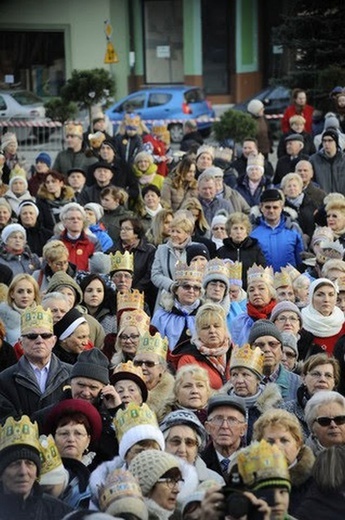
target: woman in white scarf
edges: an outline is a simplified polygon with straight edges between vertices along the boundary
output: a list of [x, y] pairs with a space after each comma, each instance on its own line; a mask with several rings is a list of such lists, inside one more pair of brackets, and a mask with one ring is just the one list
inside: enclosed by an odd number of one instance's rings
[[337, 294], [338, 290], [336, 285], [330, 280], [326, 278], [315, 279], [310, 286], [309, 295], [309, 304], [301, 311], [303, 320], [303, 329], [313, 335], [313, 343], [320, 346], [331, 356], [336, 342], [341, 336], [345, 334], [344, 315], [342, 311], [336, 306]]

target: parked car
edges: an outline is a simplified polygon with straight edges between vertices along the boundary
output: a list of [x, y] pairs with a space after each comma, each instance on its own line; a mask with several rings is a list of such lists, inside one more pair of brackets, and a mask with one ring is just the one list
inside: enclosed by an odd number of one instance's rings
[[206, 135], [210, 133], [212, 125], [212, 119], [216, 116], [209, 101], [206, 100], [204, 92], [201, 88], [192, 86], [169, 86], [143, 89], [127, 96], [110, 107], [106, 112], [109, 118], [113, 123], [115, 133], [119, 124], [126, 112], [136, 112], [150, 129], [151, 123], [155, 120], [164, 120], [167, 122], [172, 142], [180, 142], [183, 136], [183, 122], [188, 119], [195, 119], [201, 132]]
[[[0, 120], [3, 124], [6, 122], [24, 122], [37, 121], [41, 122], [46, 121], [44, 103], [43, 99], [31, 92], [26, 90], [0, 90]], [[24, 141], [34, 136], [38, 137], [42, 137], [42, 134], [45, 134], [45, 128], [36, 128], [28, 126], [14, 127], [9, 126], [7, 129], [16, 133], [18, 141]]]

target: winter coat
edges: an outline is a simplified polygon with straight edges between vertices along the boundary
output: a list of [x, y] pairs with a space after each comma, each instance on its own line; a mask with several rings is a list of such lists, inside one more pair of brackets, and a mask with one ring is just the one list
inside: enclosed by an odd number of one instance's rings
[[[169, 292], [174, 281], [175, 275], [175, 267], [178, 260], [186, 262], [186, 254], [184, 249], [180, 257], [177, 256], [175, 251], [170, 242], [159, 245], [155, 253], [151, 274], [151, 279], [154, 285], [159, 289]], [[195, 245], [195, 242], [190, 241], [187, 245]]]
[[45, 227], [38, 221], [34, 227], [30, 227], [23, 226], [19, 218], [18, 221], [24, 228], [26, 232], [27, 239], [27, 243], [31, 251], [39, 257], [42, 257], [43, 249], [44, 245], [49, 241], [53, 234], [52, 230]]
[[278, 159], [275, 171], [273, 182], [274, 184], [279, 185], [286, 174], [290, 173], [295, 171], [295, 167], [298, 162], [302, 160], [309, 160], [309, 156], [300, 152], [297, 157], [293, 157], [289, 155], [284, 155]]
[[57, 171], [66, 175], [69, 170], [78, 168], [87, 171], [90, 166], [94, 164], [98, 160], [93, 156], [87, 157], [83, 150], [75, 152], [71, 149], [67, 149], [59, 152], [56, 157], [52, 169]]
[[157, 173], [165, 178], [168, 174], [168, 166], [165, 158], [168, 150], [166, 144], [162, 141], [151, 134], [147, 134], [143, 136], [144, 149], [149, 151], [153, 155], [155, 162], [157, 165]]
[[18, 495], [12, 494], [4, 494], [2, 487], [0, 490], [0, 520], [7, 520], [11, 519], [16, 520], [63, 520], [67, 514], [73, 511], [73, 508], [69, 506], [60, 500], [42, 492], [40, 486], [36, 483], [27, 499], [23, 500]]
[[[158, 173], [156, 164], [150, 164], [149, 168], [144, 173], [134, 164], [132, 168], [133, 168], [134, 173], [139, 182], [140, 189], [141, 189], [145, 186], [150, 184], [155, 185], [161, 192], [163, 184], [164, 180], [164, 177]], [[140, 178], [147, 175], [152, 176], [153, 174], [153, 176], [152, 180], [148, 182], [140, 182]]]
[[310, 161], [313, 167], [314, 173], [314, 179], [326, 193], [334, 192], [345, 193], [345, 177], [344, 173], [345, 169], [345, 154], [339, 150], [337, 152], [335, 156], [331, 159], [326, 156], [322, 148], [320, 151], [310, 157]]
[[249, 179], [247, 175], [242, 175], [238, 180], [235, 189], [246, 201], [249, 206], [252, 207], [256, 205], [260, 204], [260, 200], [261, 196], [265, 189], [271, 188], [273, 186], [270, 180], [264, 175], [258, 185], [253, 195], [249, 187]]
[[279, 374], [277, 379], [276, 379], [275, 383], [279, 386], [282, 397], [284, 401], [288, 401], [296, 399], [297, 395], [297, 391], [302, 383], [301, 377], [292, 372], [287, 370], [281, 363], [280, 365]]
[[13, 365], [17, 362], [17, 358], [12, 345], [3, 339], [1, 342], [0, 351], [0, 372]]
[[110, 183], [106, 186], [101, 187], [96, 183], [91, 186], [84, 186], [84, 187], [78, 197], [78, 203], [83, 206], [91, 202], [95, 202], [96, 203], [101, 204], [101, 197], [100, 195], [102, 191], [105, 187], [109, 188], [115, 186], [113, 183]]
[[345, 503], [343, 486], [339, 491], [323, 490], [318, 487], [316, 483], [312, 483], [307, 493], [297, 508], [295, 513], [298, 519], [299, 520], [343, 520], [345, 517]]
[[99, 242], [95, 236], [91, 234], [87, 234], [83, 230], [80, 237], [76, 239], [72, 239], [67, 236], [67, 231], [65, 230], [59, 235], [52, 236], [52, 240], [60, 240], [64, 243], [67, 248], [69, 252], [69, 261], [76, 266], [78, 270], [88, 270], [88, 263], [89, 257], [93, 255], [96, 252], [101, 252], [101, 246]]
[[[38, 282], [39, 288], [43, 294], [46, 290], [54, 273], [51, 269], [47, 263], [41, 269], [34, 271], [32, 275], [34, 279]], [[66, 274], [73, 278], [76, 276], [76, 266], [70, 263], [69, 264]]]
[[303, 399], [301, 395], [303, 392], [303, 387], [299, 387], [297, 391], [297, 398], [295, 399], [281, 404], [280, 408], [286, 410], [294, 415], [298, 420], [303, 431], [304, 439], [307, 439], [310, 434], [310, 431], [305, 418], [305, 413], [304, 408], [307, 401], [305, 403], [303, 407]]
[[99, 242], [101, 246], [102, 251], [105, 252], [109, 250], [113, 245], [113, 241], [109, 235], [103, 224], [98, 223], [89, 226], [89, 229], [93, 235], [95, 235]]
[[157, 417], [159, 424], [166, 415], [172, 411], [173, 403], [174, 400], [173, 395], [173, 391], [175, 380], [173, 375], [166, 370], [162, 375], [161, 379], [155, 387], [148, 391], [148, 397], [146, 403], [150, 409], [154, 411]]
[[301, 205], [297, 208], [293, 203], [286, 199], [285, 202], [285, 207], [289, 207], [297, 211], [298, 216], [297, 219], [298, 223], [304, 234], [308, 236], [308, 244], [313, 234], [315, 229], [314, 214], [318, 207], [316, 203], [305, 193]]
[[176, 211], [181, 208], [182, 204], [187, 200], [192, 197], [198, 197], [198, 192], [197, 187], [191, 187], [189, 183], [187, 183], [179, 188], [175, 188], [172, 183], [173, 183], [173, 178], [169, 177], [165, 177], [161, 193], [161, 199], [167, 203], [170, 208], [174, 211]]
[[9, 416], [19, 416], [24, 414], [31, 416], [34, 412], [60, 400], [64, 387], [69, 381], [71, 366], [62, 362], [52, 353], [45, 392], [41, 393], [36, 377], [30, 364], [26, 357], [22, 356], [17, 363], [0, 373], [0, 419], [4, 419]]
[[120, 221], [126, 219], [127, 217], [130, 218], [135, 216], [134, 213], [128, 210], [123, 206], [119, 205], [115, 210], [104, 210], [104, 214], [100, 221], [104, 225], [107, 230], [109, 236], [113, 241], [114, 243], [118, 242], [120, 235]]
[[302, 115], [306, 121], [305, 126], [305, 131], [312, 135], [312, 124], [314, 108], [313, 106], [306, 104], [301, 112], [297, 112], [295, 103], [287, 107], [285, 111], [281, 122], [281, 126], [283, 133], [287, 134], [290, 130], [290, 126], [289, 121], [292, 116], [297, 115]]
[[232, 320], [230, 332], [231, 332], [232, 341], [233, 341], [235, 345], [242, 346], [248, 343], [249, 334], [252, 326], [255, 320], [250, 316], [249, 316], [246, 311], [240, 314]]
[[[310, 156], [316, 152], [316, 149], [314, 144], [312, 135], [304, 131], [301, 134], [304, 140], [304, 145], [301, 151], [304, 154]], [[279, 141], [277, 151], [277, 155], [278, 159], [286, 154], [286, 144], [285, 140], [289, 135], [297, 133], [291, 130], [287, 133], [282, 135]]]
[[[110, 184], [124, 189], [128, 194], [130, 201], [134, 201], [138, 198], [139, 194], [139, 187], [138, 182], [134, 174], [130, 165], [125, 162], [118, 159], [114, 159], [116, 160], [110, 164], [113, 176]], [[97, 162], [88, 169], [87, 174], [86, 186], [92, 186], [96, 184], [96, 181], [94, 177], [94, 171], [97, 166]], [[95, 202], [94, 200], [89, 202]]]
[[60, 214], [63, 207], [71, 202], [75, 202], [75, 197], [74, 190], [69, 186], [63, 186], [60, 197], [56, 198], [51, 194], [47, 190], [44, 184], [42, 184], [39, 189], [37, 195], [36, 204], [40, 212], [40, 219], [44, 224], [46, 228], [52, 231], [54, 230], [54, 226], [60, 221]]
[[288, 512], [293, 515], [295, 515], [300, 518], [297, 514], [298, 507], [303, 502], [313, 483], [312, 472], [315, 461], [315, 457], [311, 449], [307, 446], [303, 445], [300, 450], [297, 456], [297, 463], [289, 469], [292, 488], [291, 488]]
[[29, 200], [34, 201], [34, 199], [31, 195], [29, 191], [27, 190], [21, 195], [20, 196], [16, 196], [10, 188], [6, 191], [6, 192], [3, 197], [10, 205], [14, 213], [18, 218], [18, 209], [19, 205], [22, 201], [26, 201]]
[[223, 240], [223, 246], [217, 250], [217, 258], [230, 259], [234, 262], [242, 262], [242, 277], [243, 287], [246, 291], [247, 283], [247, 274], [248, 268], [252, 266], [255, 263], [264, 267], [266, 267], [266, 260], [257, 239], [249, 236], [240, 244], [235, 244], [231, 238], [227, 238]]
[[303, 191], [309, 198], [313, 200], [317, 207], [318, 209], [322, 206], [325, 195], [326, 197], [326, 192], [319, 187], [313, 182], [310, 182], [307, 186]]
[[[199, 201], [202, 207], [206, 221], [211, 226], [212, 221], [215, 215], [221, 210], [225, 210], [229, 215], [235, 211], [236, 211], [231, 201], [220, 198], [214, 198], [211, 202], [207, 202], [203, 199], [199, 197]], [[238, 209], [237, 211], [242, 211]]]
[[301, 263], [301, 259], [300, 255], [304, 249], [303, 241], [299, 232], [294, 228], [294, 224], [290, 217], [282, 213], [280, 223], [274, 229], [266, 223], [263, 217], [259, 218], [257, 227], [252, 232], [250, 236], [257, 239], [265, 256], [267, 264], [272, 266], [275, 272], [288, 264], [296, 267]]
[[221, 198], [230, 202], [234, 212], [241, 212], [246, 214], [250, 214], [250, 207], [245, 199], [238, 191], [233, 189], [229, 185], [224, 184], [224, 189], [221, 195], [218, 196], [218, 198]]
[[142, 150], [143, 146], [142, 139], [140, 135], [136, 134], [132, 136], [128, 136], [127, 134], [117, 134], [114, 138], [115, 147], [116, 153], [116, 157], [129, 164], [132, 164], [136, 155]]
[[21, 314], [6, 302], [0, 302], [0, 318], [4, 324], [6, 333], [5, 336], [6, 341], [13, 346], [17, 342], [21, 335]]
[[0, 244], [0, 264], [4, 264], [9, 267], [12, 271], [14, 276], [18, 274], [24, 273], [31, 274], [37, 269], [41, 268], [41, 263], [39, 257], [35, 254], [31, 252], [29, 246], [25, 246], [22, 254], [14, 254], [7, 251], [5, 244]]

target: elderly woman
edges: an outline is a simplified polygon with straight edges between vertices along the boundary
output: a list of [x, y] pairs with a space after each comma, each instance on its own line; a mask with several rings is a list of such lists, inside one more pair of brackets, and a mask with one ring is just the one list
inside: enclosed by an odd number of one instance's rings
[[122, 406], [126, 408], [130, 403], [134, 403], [139, 406], [146, 402], [148, 395], [147, 387], [145, 383], [142, 369], [133, 365], [132, 361], [127, 361], [129, 362], [119, 364], [114, 370], [110, 378], [111, 383], [114, 387], [116, 392], [121, 400]]
[[111, 359], [111, 364], [115, 367], [120, 363], [124, 363], [128, 361], [132, 361], [136, 355], [138, 347], [140, 342], [140, 338], [144, 333], [149, 331], [150, 322], [150, 318], [143, 310], [137, 309], [138, 310], [125, 311], [121, 314], [115, 346], [115, 352]]
[[231, 340], [226, 321], [226, 316], [223, 309], [219, 304], [207, 303], [200, 307], [196, 315], [195, 326], [195, 333], [192, 337], [190, 342], [179, 347], [171, 354], [170, 358], [172, 362], [177, 369], [188, 364], [195, 364], [205, 368], [208, 372], [210, 380], [210, 384], [213, 389], [220, 389], [230, 377], [229, 367], [231, 352]]
[[69, 262], [69, 251], [63, 242], [59, 240], [50, 240], [43, 248], [43, 260], [41, 269], [34, 271], [33, 276], [37, 282], [42, 292], [46, 290], [52, 276], [57, 272], [62, 271], [66, 272], [69, 276], [74, 277], [76, 273], [76, 266], [75, 266]]
[[150, 227], [152, 223], [153, 218], [157, 215], [157, 213], [163, 209], [163, 205], [161, 203], [161, 193], [160, 189], [156, 186], [152, 184], [147, 184], [149, 185], [144, 186], [141, 193], [142, 197], [142, 206], [138, 212], [138, 214], [144, 227], [146, 233]]
[[37, 193], [37, 201], [36, 199], [37, 206], [44, 219], [45, 225], [49, 230], [53, 231], [54, 227], [61, 219], [60, 215], [61, 211], [65, 205], [70, 203], [75, 200], [73, 189], [67, 185], [65, 176], [62, 173], [52, 170], [47, 174], [43, 183], [40, 187]]
[[134, 159], [133, 168], [134, 173], [139, 182], [140, 188], [142, 188], [147, 185], [152, 184], [156, 186], [160, 190], [162, 189], [164, 178], [163, 176], [157, 173], [157, 166], [154, 162], [152, 154], [146, 151], [142, 151], [137, 154]]
[[298, 307], [301, 308], [305, 307], [308, 303], [309, 295], [309, 291], [311, 280], [306, 274], [301, 274], [292, 281], [292, 286], [294, 291], [295, 297], [295, 302]]
[[207, 370], [197, 365], [191, 365], [186, 365], [180, 368], [175, 375], [174, 394], [175, 400], [174, 407], [183, 410], [192, 411], [198, 418], [203, 425], [207, 418], [207, 403], [213, 392], [210, 385], [209, 375]]
[[231, 396], [237, 396], [242, 398], [246, 408], [247, 421], [246, 443], [250, 444], [253, 434], [253, 427], [257, 419], [266, 411], [273, 407], [277, 407], [282, 401], [281, 395], [278, 387], [274, 384], [263, 385], [261, 382], [263, 378], [263, 354], [260, 348], [252, 348], [248, 345], [241, 347], [235, 347], [233, 350], [230, 363], [230, 381], [225, 384], [221, 391], [226, 393]]
[[163, 337], [167, 336], [169, 343], [169, 350], [172, 351], [180, 344], [191, 338], [189, 337], [195, 333], [195, 316], [201, 304], [202, 287], [201, 283], [203, 275], [203, 270], [196, 265], [189, 266], [185, 263], [177, 261], [173, 287], [172, 285], [171, 293], [163, 294], [160, 303], [160, 308], [157, 309], [153, 316], [151, 323], [160, 333]]
[[80, 399], [66, 399], [57, 404], [52, 408], [47, 417], [44, 426], [44, 431], [48, 434], [52, 434], [64, 465], [69, 472], [70, 476], [69, 484], [60, 499], [69, 505], [75, 508], [88, 508], [89, 504], [90, 494], [88, 487], [88, 483], [90, 472], [88, 468], [96, 454], [88, 449], [97, 449], [98, 442], [102, 431], [102, 420], [100, 415], [96, 408], [87, 401]]
[[289, 173], [284, 176], [281, 182], [281, 188], [285, 196], [285, 206], [294, 209], [298, 215], [297, 220], [303, 232], [305, 239], [309, 242], [315, 228], [314, 215], [315, 212], [318, 208], [317, 204], [305, 193], [303, 191], [303, 183], [302, 179], [298, 173]]
[[4, 227], [13, 222], [12, 218], [12, 211], [11, 207], [7, 201], [2, 197], [0, 197], [0, 231], [2, 231]]
[[273, 284], [273, 271], [271, 267], [264, 268], [255, 264], [247, 270], [247, 294], [248, 298], [247, 307], [247, 311], [239, 315], [233, 319], [231, 327], [232, 337], [234, 344], [241, 346], [248, 342], [249, 333], [252, 326], [258, 319], [268, 319], [272, 311], [276, 304], [275, 296], [276, 296]]
[[217, 255], [219, 258], [232, 260], [233, 262], [238, 261], [242, 263], [242, 280], [244, 289], [246, 290], [247, 284], [247, 270], [255, 263], [264, 267], [266, 266], [266, 261], [260, 246], [258, 240], [249, 236], [252, 229], [249, 217], [243, 213], [235, 212], [230, 215], [227, 220], [225, 225], [227, 236], [224, 240], [224, 245], [217, 251]]
[[63, 362], [73, 365], [77, 362], [79, 354], [85, 350], [90, 350], [93, 346], [90, 340], [90, 328], [84, 316], [75, 308], [71, 308], [54, 326], [54, 333], [57, 338], [57, 341], [53, 349], [54, 354]]
[[203, 171], [208, 168], [212, 166], [214, 161], [215, 151], [213, 147], [207, 145], [203, 145], [198, 148], [196, 155], [196, 166], [197, 170], [196, 174], [196, 178], [198, 178]]
[[38, 256], [34, 253], [31, 250], [27, 243], [26, 232], [24, 228], [19, 224], [9, 224], [2, 230], [0, 248], [0, 264], [4, 264], [11, 268], [13, 275], [24, 273], [32, 274], [36, 269], [40, 268], [40, 261]]
[[237, 185], [235, 189], [239, 192], [249, 205], [251, 207], [259, 205], [261, 196], [264, 190], [272, 187], [272, 185], [269, 178], [264, 175], [265, 171], [264, 164], [264, 156], [260, 153], [258, 154], [250, 154], [247, 160], [246, 173], [238, 178]]
[[320, 346], [330, 355], [332, 355], [336, 341], [345, 334], [344, 316], [343, 312], [336, 306], [337, 298], [337, 287], [333, 282], [325, 278], [320, 278], [313, 281], [310, 286], [309, 303], [301, 312], [302, 313], [303, 327], [302, 332], [306, 331], [303, 340], [306, 345], [310, 348], [314, 345]]
[[106, 334], [116, 332], [115, 307], [115, 296], [105, 282], [102, 276], [95, 274], [88, 274], [80, 281], [80, 287], [83, 293], [83, 299], [82, 303], [87, 309], [88, 313], [96, 319], [102, 326]]
[[334, 391], [339, 382], [340, 374], [339, 364], [335, 358], [326, 356], [328, 355], [321, 353], [309, 357], [302, 367], [302, 376], [303, 382], [297, 391], [297, 399], [285, 402], [281, 407], [294, 414], [300, 422], [305, 439], [309, 436], [310, 432], [305, 417], [305, 408], [308, 402], [315, 393], [322, 391]]
[[185, 460], [190, 464], [195, 466], [198, 476], [199, 484], [207, 480], [212, 480], [224, 484], [224, 478], [214, 471], [207, 468], [206, 464], [200, 456], [199, 453], [206, 447], [207, 433], [204, 427], [197, 417], [191, 411], [183, 410], [177, 410], [168, 414], [160, 424], [160, 428], [163, 433], [165, 441], [165, 451]]
[[333, 231], [334, 239], [339, 239], [343, 246], [345, 245], [345, 200], [341, 198], [334, 198], [332, 201], [332, 199], [327, 203], [325, 208], [327, 219], [327, 226]]
[[166, 177], [164, 180], [162, 191], [162, 200], [166, 202], [173, 211], [176, 211], [181, 208], [184, 202], [191, 197], [197, 197], [198, 194], [197, 189], [197, 182], [195, 178], [196, 170], [196, 164], [194, 159], [189, 156], [184, 156], [170, 176]]
[[173, 211], [169, 209], [161, 209], [153, 218], [149, 229], [146, 234], [146, 237], [149, 243], [151, 243], [156, 247], [162, 244], [167, 241], [170, 236], [171, 230], [171, 223], [173, 219]]
[[262, 415], [256, 422], [254, 426], [254, 440], [260, 441], [263, 439], [270, 444], [275, 445], [283, 452], [288, 463], [292, 488], [290, 496], [289, 513], [293, 515], [306, 494], [312, 482], [312, 471], [315, 459], [311, 449], [303, 444], [303, 434], [298, 420], [291, 414], [284, 410], [269, 410]]
[[332, 446], [345, 444], [345, 398], [337, 392], [333, 391], [318, 391], [308, 402], [305, 409], [305, 417], [311, 434], [307, 439], [306, 444], [311, 447], [315, 455], [327, 448]]
[[19, 204], [18, 213], [18, 223], [22, 225], [26, 232], [27, 236], [27, 242], [32, 252], [36, 254], [40, 257], [42, 256], [43, 247], [52, 236], [53, 232], [46, 228], [40, 216], [39, 210], [34, 201], [26, 200]]

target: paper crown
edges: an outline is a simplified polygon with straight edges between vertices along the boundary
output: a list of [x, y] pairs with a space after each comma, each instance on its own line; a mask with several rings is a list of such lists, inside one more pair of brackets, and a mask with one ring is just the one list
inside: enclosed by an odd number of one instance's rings
[[[141, 367], [137, 366], [139, 367], [134, 366], [133, 362], [132, 361], [128, 361], [124, 363], [119, 363], [113, 371], [113, 375], [121, 373], [127, 373], [133, 375], [133, 374], [138, 377], [144, 382], [145, 378]], [[125, 377], [122, 378], [125, 379]]]
[[135, 426], [144, 425], [150, 425], [159, 428], [157, 418], [154, 412], [144, 403], [140, 406], [135, 403], [129, 403], [124, 410], [120, 409], [116, 414], [115, 419], [114, 417], [113, 422], [119, 443], [123, 437], [125, 433]]
[[260, 153], [256, 154], [251, 154], [248, 156], [247, 163], [247, 168], [253, 166], [258, 166], [262, 168], [264, 168], [264, 156]]
[[322, 250], [328, 250], [328, 251], [327, 255], [332, 253], [334, 250], [335, 254], [337, 253], [343, 257], [345, 250], [340, 241], [338, 240], [323, 240], [320, 245]]
[[219, 258], [214, 258], [207, 263], [206, 268], [204, 272], [204, 276], [205, 278], [210, 276], [219, 275], [220, 275], [227, 278], [225, 279], [229, 279], [229, 262], [223, 262], [225, 261]]
[[141, 119], [139, 115], [134, 113], [126, 113], [124, 117], [123, 121], [126, 126], [130, 126], [139, 127], [141, 122]]
[[253, 282], [260, 281], [262, 281], [268, 284], [273, 286], [274, 282], [274, 274], [273, 269], [271, 266], [264, 268], [255, 263], [248, 269], [247, 274], [247, 285], [248, 285]]
[[140, 333], [144, 335], [144, 332], [148, 331], [150, 326], [150, 317], [142, 310], [132, 310], [130, 311], [124, 311], [121, 315], [119, 327], [119, 331], [126, 327], [131, 326], [137, 327]]
[[263, 374], [263, 359], [264, 357], [263, 353], [259, 347], [251, 348], [249, 344], [246, 344], [241, 347], [236, 346], [232, 352], [230, 363], [230, 370], [237, 367], [242, 367], [252, 371], [261, 378]]
[[58, 450], [53, 437], [51, 434], [49, 436], [41, 435], [39, 439], [40, 445], [41, 471], [41, 475], [44, 475], [62, 466], [63, 466], [61, 457]]
[[99, 131], [96, 132], [92, 134], [91, 132], [88, 136], [88, 140], [91, 146], [91, 147], [98, 148], [100, 147], [102, 143], [106, 138], [105, 134], [103, 132]]
[[152, 132], [156, 134], [159, 134], [167, 131], [167, 126], [164, 120], [157, 120], [152, 123]]
[[53, 333], [53, 318], [50, 309], [44, 310], [42, 306], [36, 306], [27, 308], [21, 316], [21, 334], [23, 335], [29, 332], [34, 328], [41, 328]]
[[122, 254], [120, 251], [116, 251], [116, 253], [114, 254], [110, 253], [111, 267], [111, 272], [114, 271], [122, 271], [124, 270], [133, 272], [134, 268], [134, 257], [133, 253], [128, 253], [130, 252], [126, 251]]
[[151, 336], [149, 332], [147, 332], [141, 336], [139, 344], [137, 351], [137, 354], [146, 353], [151, 353], [156, 354], [161, 357], [165, 360], [167, 356], [168, 348], [168, 339], [161, 336], [158, 331], [154, 336]]
[[322, 227], [317, 227], [314, 232], [311, 239], [311, 246], [312, 246], [316, 245], [314, 244], [323, 240], [333, 240], [334, 235], [332, 229], [326, 226], [320, 226]]
[[274, 274], [274, 288], [277, 289], [281, 287], [287, 286], [291, 286], [292, 282], [288, 272], [283, 268], [281, 268], [281, 271]]
[[9, 177], [10, 181], [13, 177], [21, 177], [26, 180], [27, 179], [27, 175], [25, 169], [22, 167], [21, 167], [19, 163], [16, 163], [14, 167], [11, 169]]
[[175, 268], [175, 274], [174, 278], [177, 283], [180, 283], [186, 281], [190, 281], [201, 284], [203, 277], [204, 273], [204, 269], [200, 266], [194, 262], [193, 264], [189, 266], [185, 262], [177, 261]]
[[117, 292], [117, 312], [132, 309], [142, 310], [144, 307], [144, 294], [137, 290], [133, 289], [134, 290], [122, 292], [124, 293]]
[[[104, 484], [99, 487], [98, 495], [98, 499], [101, 511], [106, 511], [108, 508], [114, 501], [125, 498], [129, 499], [134, 497], [143, 500], [141, 489], [137, 479], [129, 471], [122, 469], [116, 469], [109, 473], [106, 478]], [[143, 504], [143, 510], [145, 507], [144, 502]]]
[[236, 262], [228, 264], [228, 272], [230, 280], [230, 284], [237, 284], [238, 286], [238, 282], [241, 282], [241, 286], [242, 284], [242, 262], [240, 262], [236, 261]]
[[0, 427], [0, 453], [7, 448], [16, 446], [17, 445], [23, 445], [30, 446], [40, 452], [39, 434], [37, 422], [32, 423], [27, 415], [23, 415], [17, 422], [13, 417], [8, 417], [4, 425]]
[[290, 264], [287, 264], [282, 270], [286, 271], [289, 275], [292, 282], [298, 278], [301, 274], [302, 273], [295, 268], [295, 267]]
[[283, 453], [277, 446], [269, 444], [264, 439], [259, 442], [254, 442], [248, 447], [240, 451], [237, 458], [239, 472], [245, 484], [252, 488], [257, 489], [264, 487], [269, 487], [278, 486], [283, 484], [291, 490], [291, 486], [289, 472], [287, 462]]
[[77, 123], [70, 122], [65, 125], [65, 135], [74, 135], [78, 136], [82, 138], [83, 136], [83, 127], [81, 124]]

